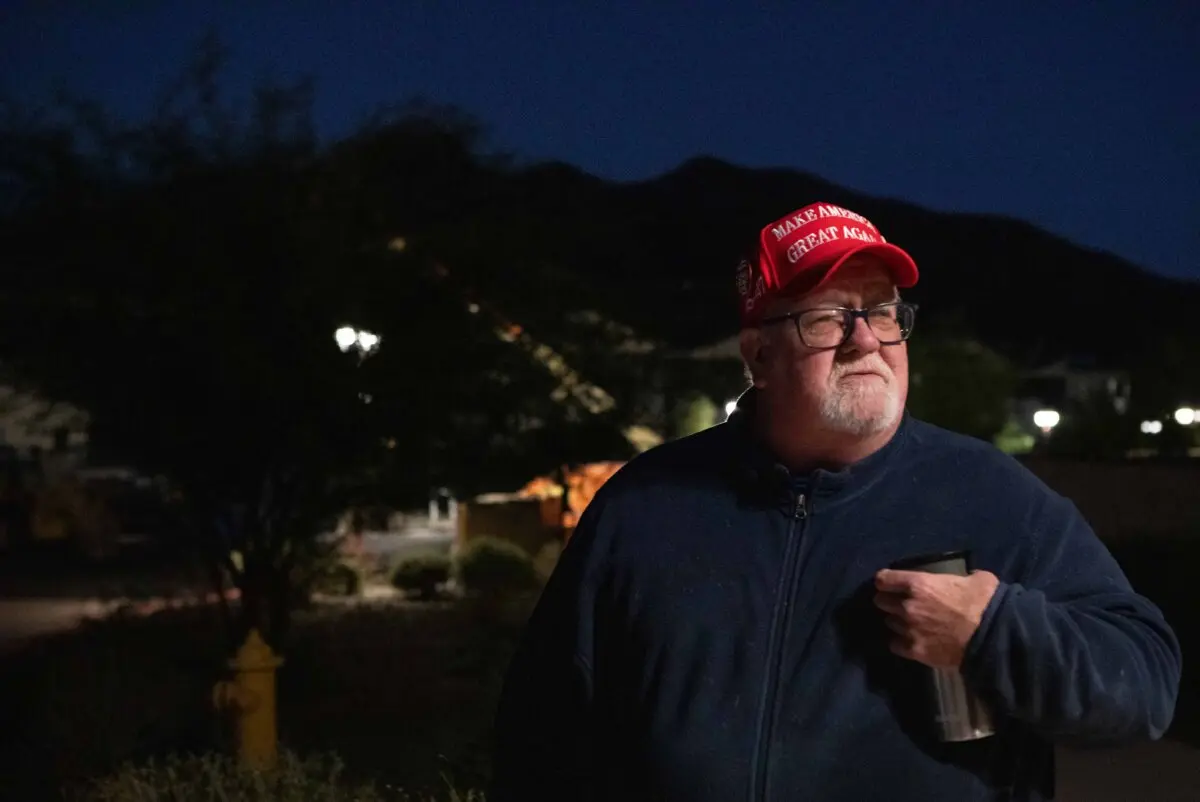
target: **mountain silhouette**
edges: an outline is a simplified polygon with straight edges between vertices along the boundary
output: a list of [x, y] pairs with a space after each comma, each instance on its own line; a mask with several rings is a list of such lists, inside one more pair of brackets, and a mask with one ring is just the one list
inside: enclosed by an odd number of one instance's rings
[[656, 178], [634, 182], [608, 182], [560, 162], [530, 166], [516, 176], [520, 204], [559, 230], [573, 266], [587, 274], [596, 290], [592, 301], [641, 331], [678, 347], [693, 347], [731, 336], [737, 329], [733, 280], [735, 262], [753, 245], [761, 226], [813, 201], [829, 201], [869, 217], [890, 241], [910, 251], [922, 271], [920, 284], [905, 296], [921, 305], [920, 327], [955, 325], [955, 331], [980, 339], [1018, 363], [1031, 366], [1067, 358], [1099, 365], [1124, 365], [1165, 336], [1194, 340], [1193, 329], [1178, 319], [1175, 311], [1200, 308], [1200, 284], [1158, 276], [1114, 255], [1079, 246], [1025, 222], [995, 215], [934, 212], [908, 202], [863, 194], [797, 170], [744, 168], [709, 157], [698, 157]]

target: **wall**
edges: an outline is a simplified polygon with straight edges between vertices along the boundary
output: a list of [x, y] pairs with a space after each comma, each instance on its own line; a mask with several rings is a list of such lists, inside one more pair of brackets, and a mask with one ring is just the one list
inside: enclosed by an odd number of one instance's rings
[[1091, 462], [1031, 457], [1022, 461], [1051, 488], [1073, 500], [1101, 538], [1114, 541], [1130, 538], [1159, 537], [1191, 537], [1200, 543], [1200, 460], [1135, 460], [1120, 462]]
[[516, 543], [534, 557], [547, 542], [561, 540], [561, 529], [555, 524], [561, 517], [562, 504], [561, 497], [544, 499], [508, 499], [492, 502], [476, 500], [458, 505], [457, 542], [458, 548], [475, 538], [486, 536], [502, 538]]

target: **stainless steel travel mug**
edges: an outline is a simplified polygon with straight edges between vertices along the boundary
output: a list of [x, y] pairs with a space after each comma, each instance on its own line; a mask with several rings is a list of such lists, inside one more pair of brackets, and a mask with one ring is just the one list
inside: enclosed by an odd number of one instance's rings
[[[959, 742], [987, 738], [995, 733], [992, 717], [986, 706], [966, 685], [958, 669], [930, 669], [931, 687], [936, 723], [941, 740], [945, 742]], [[969, 552], [964, 550], [912, 557], [892, 564], [893, 569], [965, 576], [969, 574]]]

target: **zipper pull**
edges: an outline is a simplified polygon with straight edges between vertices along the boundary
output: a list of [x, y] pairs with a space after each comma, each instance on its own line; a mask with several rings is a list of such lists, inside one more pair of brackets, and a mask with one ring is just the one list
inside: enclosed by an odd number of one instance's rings
[[794, 514], [794, 518], [797, 520], [801, 520], [807, 517], [807, 510], [806, 495], [802, 493], [797, 496]]

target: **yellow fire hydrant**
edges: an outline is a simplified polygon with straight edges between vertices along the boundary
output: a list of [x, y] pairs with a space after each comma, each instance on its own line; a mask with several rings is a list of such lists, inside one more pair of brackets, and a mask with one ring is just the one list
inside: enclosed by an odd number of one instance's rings
[[273, 652], [257, 630], [251, 630], [246, 640], [229, 664], [235, 672], [234, 679], [216, 684], [213, 699], [216, 708], [233, 710], [235, 716], [239, 758], [243, 765], [256, 768], [273, 768], [277, 759], [277, 737], [275, 671], [284, 661]]

